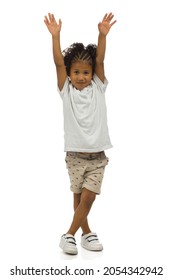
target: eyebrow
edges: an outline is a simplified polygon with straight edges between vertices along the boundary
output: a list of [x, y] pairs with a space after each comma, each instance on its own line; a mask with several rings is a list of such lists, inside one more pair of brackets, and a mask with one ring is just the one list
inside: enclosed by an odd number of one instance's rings
[[74, 68], [73, 71], [77, 71], [75, 70], [80, 71], [87, 71], [88, 72], [92, 70], [87, 69], [79, 70], [78, 68]]

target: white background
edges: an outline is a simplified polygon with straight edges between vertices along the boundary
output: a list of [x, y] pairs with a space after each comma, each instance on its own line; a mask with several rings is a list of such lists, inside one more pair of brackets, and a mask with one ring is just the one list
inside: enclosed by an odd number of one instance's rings
[[[172, 30], [173, 22], [171, 0], [119, 0], [111, 1], [95, 0], [81, 1], [77, 0], [69, 1], [49, 0], [35, 1], [7, 0], [0, 4], [1, 15], [0, 20], [0, 152], [0, 172], [1, 250], [1, 279], [14, 279], [10, 274], [10, 269], [17, 265], [20, 268], [32, 267], [39, 268], [63, 268], [65, 264], [70, 267], [97, 268], [101, 270], [104, 266], [164, 266], [165, 280], [171, 279], [172, 253], [172, 225], [173, 149], [173, 100], [173, 55]], [[109, 83], [107, 90], [107, 103], [110, 134], [114, 148], [106, 152], [111, 161], [106, 170], [101, 196], [98, 197], [89, 216], [92, 229], [97, 232], [104, 246], [104, 251], [100, 253], [87, 252], [80, 248], [80, 230], [76, 235], [79, 251], [79, 255], [71, 257], [63, 255], [58, 245], [60, 237], [68, 228], [73, 215], [72, 202], [72, 194], [69, 190], [69, 181], [64, 159], [63, 122], [62, 103], [57, 91], [55, 68], [52, 57], [51, 37], [43, 21], [48, 12], [54, 13], [56, 18], [62, 18], [61, 44], [63, 49], [74, 42], [97, 43], [98, 30], [97, 25], [106, 12], [114, 12], [117, 23], [113, 26], [107, 39], [107, 50], [105, 63], [106, 73]], [[146, 276], [146, 279], [163, 279], [161, 276]], [[99, 274], [93, 278], [101, 279], [106, 277]], [[32, 279], [33, 277], [21, 276], [20, 279]], [[119, 279], [128, 279], [128, 276], [120, 276]], [[46, 276], [39, 279], [54, 279]]]

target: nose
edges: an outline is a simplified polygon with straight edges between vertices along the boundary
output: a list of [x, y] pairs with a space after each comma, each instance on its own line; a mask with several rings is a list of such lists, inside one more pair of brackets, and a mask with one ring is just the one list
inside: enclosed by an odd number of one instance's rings
[[84, 79], [84, 75], [83, 74], [79, 74], [78, 79], [79, 81], [83, 81]]

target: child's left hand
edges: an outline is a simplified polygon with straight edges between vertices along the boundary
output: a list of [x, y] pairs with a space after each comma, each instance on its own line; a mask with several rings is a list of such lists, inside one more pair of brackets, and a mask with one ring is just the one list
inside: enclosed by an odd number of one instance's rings
[[114, 16], [112, 13], [108, 13], [110, 14], [105, 14], [105, 16], [103, 18], [102, 23], [101, 21], [98, 25], [98, 28], [100, 33], [106, 36], [113, 25], [114, 24], [116, 23], [116, 20], [111, 23], [112, 20]]

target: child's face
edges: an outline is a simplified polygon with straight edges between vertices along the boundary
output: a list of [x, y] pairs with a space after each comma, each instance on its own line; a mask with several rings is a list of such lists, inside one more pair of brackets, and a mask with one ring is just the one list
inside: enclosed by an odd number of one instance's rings
[[74, 87], [79, 90], [81, 90], [86, 87], [91, 83], [92, 77], [92, 68], [91, 64], [90, 64], [86, 61], [78, 61], [73, 63], [72, 64], [70, 70], [70, 76], [71, 82]]

